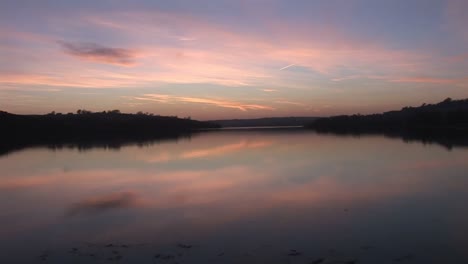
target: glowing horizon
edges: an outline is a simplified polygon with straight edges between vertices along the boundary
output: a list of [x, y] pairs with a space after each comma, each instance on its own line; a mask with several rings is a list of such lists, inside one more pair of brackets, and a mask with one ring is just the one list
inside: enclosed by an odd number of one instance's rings
[[168, 3], [164, 1], [113, 1], [111, 5], [89, 1], [43, 1], [39, 2], [19, 1], [0, 4], [0, 110], [17, 113], [75, 112], [78, 108], [96, 111], [119, 109], [123, 112], [148, 112], [164, 115], [190, 116], [200, 120], [278, 116], [323, 116], [339, 114], [370, 113], [398, 109], [404, 106], [438, 102], [448, 97], [459, 99], [468, 97], [468, 22], [466, 15], [468, 3], [462, 0], [399, 1], [297, 1], [293, 4], [274, 0], [230, 1], [203, 1], [199, 2], [179, 1]]

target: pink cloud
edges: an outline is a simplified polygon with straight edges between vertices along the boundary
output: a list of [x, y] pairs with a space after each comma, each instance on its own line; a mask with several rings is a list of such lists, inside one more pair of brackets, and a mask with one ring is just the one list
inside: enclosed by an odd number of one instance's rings
[[[299, 66], [321, 74], [326, 78], [336, 78], [336, 71], [343, 67], [349, 67], [363, 75], [369, 75], [370, 69], [387, 72], [410, 72], [420, 70], [424, 56], [413, 52], [388, 49], [384, 45], [364, 39], [356, 40], [329, 26], [326, 30], [303, 25], [288, 26], [286, 21], [279, 25], [273, 21], [266, 27], [273, 27], [275, 34], [253, 34], [214, 24], [201, 18], [184, 14], [155, 11], [151, 12], [114, 12], [82, 16], [71, 24], [64, 18], [64, 27], [73, 27], [77, 23], [84, 27], [105, 30], [118, 37], [120, 43], [114, 45], [127, 49], [72, 42], [61, 42], [66, 53], [81, 60], [67, 59], [59, 49], [54, 52], [47, 51], [47, 56], [42, 56], [34, 68], [41, 68], [44, 61], [48, 61], [48, 69], [58, 77], [51, 78], [35, 69], [25, 74], [38, 76], [27, 81], [10, 78], [10, 83], [17, 81], [19, 85], [27, 85], [36, 80], [43, 85], [56, 85], [98, 88], [106, 87], [141, 86], [153, 83], [208, 83], [229, 86], [252, 86], [261, 85], [309, 88], [311, 85], [301, 82], [309, 74], [286, 71], [286, 67]], [[82, 64], [80, 60], [91, 61], [122, 66], [132, 66], [132, 68], [116, 69], [109, 70], [98, 64]], [[31, 65], [31, 60], [17, 60], [18, 64]], [[321, 34], [304, 34], [307, 32], [321, 32]], [[90, 73], [83, 76], [83, 69]], [[274, 91], [267, 89], [263, 91]]]
[[[157, 12], [148, 13], [142, 12], [135, 13], [115, 13], [98, 19], [97, 24], [95, 18], [87, 20], [95, 25], [113, 29], [124, 35], [144, 43], [152, 35], [155, 39], [168, 40], [174, 38], [173, 34], [167, 32], [180, 31], [182, 35], [191, 36], [192, 43], [188, 46], [176, 43], [169, 46], [160, 45], [143, 47], [147, 56], [155, 59], [155, 67], [162, 67], [166, 81], [178, 82], [179, 79], [205, 79], [209, 82], [224, 83], [218, 76], [223, 76], [227, 82], [237, 85], [253, 84], [258, 78], [267, 83], [274, 83], [282, 78], [275, 71], [296, 65], [327, 75], [339, 68], [344, 66], [363, 71], [374, 69], [397, 71], [417, 70], [422, 66], [421, 61], [424, 55], [406, 51], [387, 49], [384, 45], [364, 39], [358, 40], [350, 38], [337, 30], [329, 27], [326, 31], [296, 26], [293, 31], [286, 25], [275, 28], [275, 36], [257, 34], [256, 35], [225, 28], [219, 25], [215, 25], [196, 17], [186, 15]], [[309, 34], [303, 34], [312, 31], [320, 31], [321, 35]], [[266, 68], [262, 65], [279, 65], [275, 68]], [[287, 35], [287, 38], [275, 39], [279, 35]]]
[[[48, 29], [39, 34], [10, 30], [2, 38], [9, 38], [0, 45], [0, 55], [4, 60], [13, 62], [7, 72], [0, 72], [0, 90], [10, 90], [51, 86], [55, 88], [148, 88], [168, 84], [212, 84], [223, 87], [215, 92], [218, 97], [193, 96], [184, 94], [167, 99], [154, 97], [137, 96], [130, 102], [122, 102], [130, 108], [141, 106], [141, 102], [182, 103], [221, 107], [247, 112], [251, 110], [271, 110], [275, 107], [299, 106], [307, 100], [315, 103], [333, 100], [339, 101], [334, 111], [316, 107], [311, 111], [295, 112], [305, 115], [313, 111], [322, 111], [323, 115], [345, 111], [361, 111], [362, 104], [353, 102], [354, 95], [349, 91], [355, 88], [361, 91], [392, 93], [395, 83], [430, 83], [437, 85], [455, 84], [461, 87], [464, 76], [456, 76], [464, 73], [453, 71], [448, 75], [451, 66], [463, 69], [455, 64], [462, 62], [463, 58], [448, 60], [442, 54], [426, 53], [424, 49], [406, 50], [395, 48], [377, 38], [362, 36], [357, 37], [334, 26], [310, 24], [292, 20], [279, 20], [266, 12], [265, 22], [260, 25], [262, 30], [254, 32], [249, 29], [214, 23], [208, 19], [187, 14], [150, 10], [134, 12], [75, 13], [73, 19], [55, 14], [53, 21], [57, 28]], [[268, 98], [270, 92], [304, 90], [304, 100], [297, 102], [288, 93], [284, 99], [265, 103], [250, 103], [241, 99], [228, 99], [225, 86], [234, 89], [238, 87], [266, 92], [262, 95]], [[463, 19], [458, 11], [463, 9], [464, 2], [454, 0], [446, 16], [454, 20], [451, 25], [462, 25]], [[77, 44], [99, 42], [91, 36], [103, 34], [99, 39], [113, 40], [109, 47]], [[56, 41], [60, 39], [72, 44], [61, 48]], [[466, 96], [466, 90], [459, 88], [454, 96]], [[358, 79], [361, 84], [358, 88], [356, 82], [349, 81]], [[68, 34], [75, 29], [78, 34]], [[342, 87], [349, 84], [347, 91]], [[336, 97], [338, 92], [343, 96]], [[144, 111], [155, 110], [148, 108]]]
[[298, 106], [305, 106], [305, 104], [298, 102], [291, 101], [285, 100], [275, 100], [274, 103], [281, 104], [291, 105]]
[[177, 96], [162, 94], [145, 94], [144, 96], [136, 97], [132, 98], [136, 100], [151, 101], [161, 103], [170, 103], [183, 102], [201, 104], [213, 105], [218, 107], [229, 108], [237, 109], [242, 111], [253, 110], [274, 110], [274, 108], [266, 105], [252, 104], [241, 103], [239, 102], [221, 99], [216, 99], [193, 97]]
[[451, 84], [459, 82], [461, 80], [455, 79], [445, 78], [441, 78], [421, 77], [407, 77], [405, 78], [391, 79], [390, 82], [412, 83], [422, 83], [441, 84]]
[[181, 158], [199, 158], [211, 156], [219, 156], [224, 154], [242, 150], [249, 149], [261, 148], [266, 147], [272, 144], [274, 142], [266, 141], [256, 141], [252, 142], [242, 141], [238, 143], [229, 144], [206, 149], [187, 151], [189, 152], [182, 153]]

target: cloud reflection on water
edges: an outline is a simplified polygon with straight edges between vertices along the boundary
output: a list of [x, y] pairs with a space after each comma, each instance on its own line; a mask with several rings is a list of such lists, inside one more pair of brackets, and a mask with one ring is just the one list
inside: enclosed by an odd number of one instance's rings
[[116, 209], [128, 208], [135, 207], [138, 203], [138, 195], [134, 192], [129, 191], [125, 192], [119, 192], [97, 197], [92, 197], [74, 204], [67, 211], [66, 216], [73, 216], [87, 214], [95, 214], [113, 210]]
[[[94, 150], [84, 153], [68, 149], [51, 152], [19, 152], [0, 161], [0, 190], [0, 216], [8, 217], [0, 232], [11, 236], [18, 232], [40, 237], [58, 230], [63, 241], [101, 241], [115, 239], [169, 243], [174, 239], [212, 240], [216, 244], [223, 238], [242, 237], [256, 243], [258, 239], [277, 237], [286, 240], [295, 236], [313, 243], [334, 243], [345, 237], [359, 242], [375, 239], [376, 243], [397, 245], [397, 238], [413, 244], [424, 243], [426, 238], [440, 231], [451, 238], [442, 238], [449, 246], [465, 239], [455, 231], [468, 229], [463, 221], [467, 219], [463, 203], [466, 199], [466, 188], [468, 180], [465, 176], [468, 154], [465, 149], [455, 149], [449, 152], [435, 145], [407, 144], [398, 140], [381, 137], [343, 137], [298, 133], [237, 133], [205, 134], [186, 142], [156, 145], [147, 148], [125, 147], [118, 152]], [[73, 169], [65, 173], [62, 169], [65, 163]], [[65, 213], [68, 217], [57, 218]]]

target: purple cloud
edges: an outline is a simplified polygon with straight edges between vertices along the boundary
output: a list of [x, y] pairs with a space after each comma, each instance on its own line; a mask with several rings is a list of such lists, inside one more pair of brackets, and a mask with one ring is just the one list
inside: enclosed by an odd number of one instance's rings
[[122, 66], [130, 66], [134, 64], [135, 55], [134, 51], [127, 49], [120, 48], [108, 47], [93, 43], [75, 43], [60, 41], [59, 42], [65, 53], [74, 56], [84, 59], [102, 63], [104, 63]]

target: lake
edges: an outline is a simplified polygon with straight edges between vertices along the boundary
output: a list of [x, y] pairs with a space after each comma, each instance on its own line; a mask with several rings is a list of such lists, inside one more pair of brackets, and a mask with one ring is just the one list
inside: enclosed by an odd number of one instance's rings
[[441, 145], [377, 136], [348, 136], [326, 135], [292, 128], [286, 129], [227, 130], [207, 132], [180, 139], [109, 147], [105, 145], [81, 147], [74, 146], [25, 148], [0, 156], [0, 263], [343, 263], [468, 263], [468, 147], [447, 148]]

